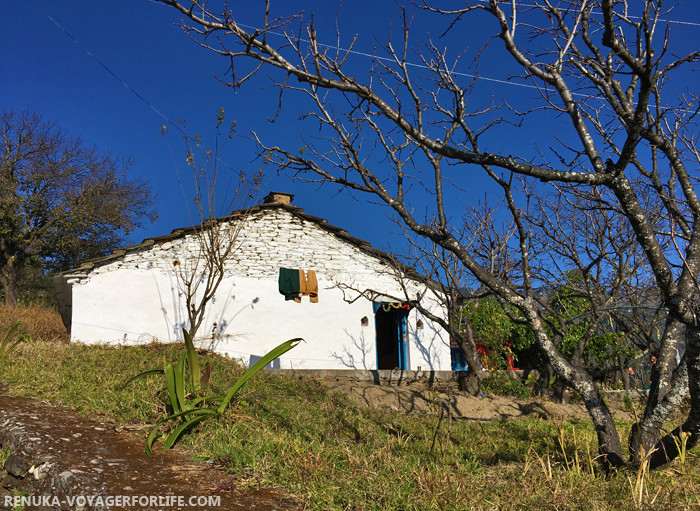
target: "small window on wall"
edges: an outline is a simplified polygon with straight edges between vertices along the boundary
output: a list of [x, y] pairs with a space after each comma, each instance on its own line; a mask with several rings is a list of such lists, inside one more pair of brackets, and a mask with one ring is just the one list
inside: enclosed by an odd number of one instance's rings
[[422, 329], [424, 328], [423, 321], [420, 319], [418, 319], [416, 324], [416, 328], [418, 329]]
[[365, 316], [361, 319], [361, 326], [368, 326], [369, 322], [368, 318], [369, 317]]

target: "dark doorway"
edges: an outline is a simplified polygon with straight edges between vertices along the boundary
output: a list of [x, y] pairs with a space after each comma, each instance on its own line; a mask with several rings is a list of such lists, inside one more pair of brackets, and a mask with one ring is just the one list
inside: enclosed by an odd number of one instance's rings
[[377, 352], [377, 368], [391, 370], [397, 368], [404, 369], [408, 369], [406, 347], [406, 318], [408, 314], [408, 308], [391, 304], [376, 303], [376, 308], [375, 317]]

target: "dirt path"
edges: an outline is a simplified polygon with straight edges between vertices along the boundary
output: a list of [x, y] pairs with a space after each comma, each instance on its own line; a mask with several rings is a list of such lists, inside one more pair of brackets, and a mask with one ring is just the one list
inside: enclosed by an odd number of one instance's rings
[[[587, 420], [589, 416], [583, 405], [577, 404], [562, 405], [543, 400], [521, 400], [509, 397], [487, 395], [477, 398], [466, 393], [438, 387], [431, 390], [427, 389], [425, 383], [414, 383], [407, 385], [377, 385], [371, 382], [356, 381], [348, 378], [324, 378], [320, 380], [332, 390], [343, 392], [358, 404], [376, 409], [395, 412], [425, 414], [438, 413], [442, 405], [455, 417], [488, 420], [506, 420], [532, 416], [549, 419], [580, 419]], [[616, 420], [633, 420], [633, 415], [613, 406], [613, 414]]]
[[[144, 439], [124, 431], [118, 432], [114, 427], [45, 402], [23, 398], [0, 396], [0, 445], [12, 448], [15, 456], [5, 474], [0, 474], [0, 509], [4, 509], [5, 497], [16, 495], [10, 491], [13, 487], [30, 495], [49, 497], [39, 505], [36, 499], [24, 509], [62, 509], [66, 510], [97, 509], [196, 509], [276, 511], [302, 509], [297, 502], [269, 489], [240, 491], [231, 477], [207, 463], [190, 462], [183, 453], [173, 451], [149, 457], [144, 452]], [[129, 497], [128, 505], [106, 505], [106, 497]], [[93, 498], [92, 503], [81, 506], [80, 496]], [[151, 502], [150, 497], [160, 497], [159, 501]], [[139, 497], [136, 505], [133, 497]], [[218, 506], [215, 497], [220, 497]]]

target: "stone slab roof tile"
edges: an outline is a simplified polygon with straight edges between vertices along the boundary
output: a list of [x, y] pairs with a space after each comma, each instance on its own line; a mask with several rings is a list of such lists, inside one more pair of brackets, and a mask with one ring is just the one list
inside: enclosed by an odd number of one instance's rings
[[[302, 208], [282, 203], [263, 203], [249, 208], [234, 211], [229, 215], [215, 219], [214, 222], [225, 222], [239, 219], [266, 210], [272, 210], [277, 209], [284, 210], [304, 220], [314, 224], [330, 234], [357, 247], [366, 253], [388, 264], [398, 264], [399, 268], [408, 276], [421, 281], [428, 281], [427, 277], [420, 275], [416, 270], [397, 261], [388, 254], [371, 246], [369, 242], [350, 235], [346, 230], [328, 223], [326, 219], [305, 213]], [[123, 257], [126, 253], [149, 248], [155, 244], [163, 243], [184, 237], [189, 234], [193, 233], [204, 224], [197, 226], [191, 226], [174, 229], [170, 234], [149, 238], [136, 245], [121, 248], [108, 255], [98, 258], [83, 262], [75, 268], [63, 272], [58, 275], [68, 275], [97, 267]]]

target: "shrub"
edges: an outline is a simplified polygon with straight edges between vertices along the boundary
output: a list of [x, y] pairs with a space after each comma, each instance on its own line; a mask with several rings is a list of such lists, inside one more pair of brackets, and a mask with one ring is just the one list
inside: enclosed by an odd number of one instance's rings
[[632, 413], [634, 410], [633, 403], [631, 398], [627, 392], [624, 396], [623, 401], [623, 408], [625, 412]]
[[512, 378], [506, 373], [502, 371], [493, 371], [490, 376], [481, 382], [481, 386], [484, 391], [492, 394], [510, 396], [523, 399], [532, 397], [531, 389], [519, 379]]

